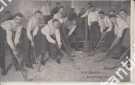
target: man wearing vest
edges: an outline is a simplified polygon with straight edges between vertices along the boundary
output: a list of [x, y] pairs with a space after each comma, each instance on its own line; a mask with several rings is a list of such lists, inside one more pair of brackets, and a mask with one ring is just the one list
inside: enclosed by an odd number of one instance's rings
[[[130, 48], [130, 16], [127, 15], [127, 11], [124, 9], [120, 10], [119, 14], [120, 12], [120, 17], [124, 20], [128, 27], [125, 29], [124, 29], [123, 33], [122, 46], [121, 50], [119, 54], [119, 55], [114, 56], [111, 58], [115, 59], [119, 59], [124, 52], [126, 52], [127, 49]], [[128, 52], [127, 56], [128, 54], [128, 58], [130, 56], [130, 52]], [[123, 25], [124, 25], [124, 24], [123, 23]]]
[[[110, 18], [111, 21], [115, 26], [114, 30], [116, 38], [115, 39], [113, 43], [115, 46], [113, 47], [111, 53], [114, 55], [117, 55], [112, 57], [114, 59], [118, 59], [118, 54], [120, 54], [120, 52], [118, 51], [121, 51], [117, 49], [121, 49], [121, 45], [125, 34], [125, 29], [129, 28], [128, 24], [122, 19], [117, 17], [115, 16], [117, 15], [111, 15]], [[114, 50], [114, 53], [112, 53], [113, 52]], [[116, 56], [117, 56], [117, 57], [116, 58]]]
[[24, 50], [25, 55], [26, 67], [33, 68], [33, 64], [37, 63], [36, 62], [34, 58], [34, 56], [32, 56], [34, 48], [34, 41], [35, 43], [34, 39], [37, 34], [39, 29], [38, 29], [40, 22], [42, 14], [40, 10], [36, 10], [34, 16], [30, 17], [27, 25], [26, 29], [23, 29], [22, 34], [22, 38]]
[[106, 17], [103, 11], [100, 11], [99, 14], [100, 17], [99, 20], [100, 31], [102, 35], [103, 36], [104, 36], [103, 40], [101, 41], [105, 44], [105, 48], [104, 46], [100, 48], [102, 48], [102, 51], [106, 51], [105, 52], [109, 49], [111, 44], [113, 41], [113, 35], [114, 31], [112, 29], [112, 22], [111, 22], [109, 17], [107, 15]]
[[16, 13], [14, 17], [14, 20], [9, 20], [2, 23], [0, 29], [0, 63], [2, 70], [2, 75], [6, 75], [5, 64], [5, 43], [6, 39], [9, 46], [10, 51], [14, 66], [15, 66], [15, 70], [18, 71], [20, 70], [19, 64], [18, 63], [16, 57], [18, 54], [16, 48], [16, 47], [19, 42], [20, 37], [22, 29], [22, 23], [23, 15], [20, 13]]
[[121, 9], [123, 10], [120, 10], [120, 15], [123, 20], [128, 24], [128, 30], [127, 28], [123, 39], [122, 45], [126, 48], [129, 48], [130, 46], [130, 16], [127, 15], [127, 11], [125, 9]]

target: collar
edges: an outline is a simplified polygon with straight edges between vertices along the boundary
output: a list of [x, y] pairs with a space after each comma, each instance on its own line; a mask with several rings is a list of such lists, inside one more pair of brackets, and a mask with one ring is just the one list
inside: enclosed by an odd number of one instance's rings
[[36, 22], [40, 19], [36, 19], [35, 15], [33, 18], [35, 22], [36, 20]]
[[19, 23], [16, 23], [14, 19], [12, 22], [15, 26], [19, 25]]

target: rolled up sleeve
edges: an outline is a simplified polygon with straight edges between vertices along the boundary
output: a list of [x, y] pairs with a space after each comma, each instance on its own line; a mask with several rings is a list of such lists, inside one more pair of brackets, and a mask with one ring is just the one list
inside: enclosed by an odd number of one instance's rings
[[123, 20], [122, 20], [118, 23], [119, 25], [119, 29], [117, 35], [118, 37], [122, 37], [124, 29], [127, 29], [129, 27], [127, 23]]
[[12, 34], [11, 27], [12, 27], [10, 23], [4, 23], [0, 25], [2, 26], [1, 27], [5, 30], [6, 30], [6, 34], [7, 42], [11, 49], [15, 49], [15, 47], [12, 40]]
[[52, 43], [56, 41], [55, 40], [51, 38], [50, 34], [50, 30], [48, 26], [46, 26], [42, 28], [41, 31], [42, 34], [45, 35], [48, 41], [48, 42]]
[[112, 30], [112, 23], [109, 18], [107, 18], [107, 22], [109, 27], [107, 31], [108, 32]]
[[88, 18], [88, 25], [91, 26], [91, 17], [89, 13]]
[[58, 45], [61, 45], [62, 44], [61, 41], [59, 29], [56, 29], [55, 32], [56, 38]]

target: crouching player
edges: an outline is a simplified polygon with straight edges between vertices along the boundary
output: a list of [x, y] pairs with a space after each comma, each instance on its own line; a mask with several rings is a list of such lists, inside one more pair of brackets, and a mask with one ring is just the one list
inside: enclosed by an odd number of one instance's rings
[[[18, 54], [16, 48], [16, 47], [19, 42], [20, 37], [22, 29], [22, 23], [23, 15], [20, 13], [16, 13], [13, 20], [9, 20], [2, 23], [0, 27], [0, 62], [2, 69], [2, 75], [6, 75], [5, 66], [5, 44], [4, 44], [7, 39], [7, 42], [10, 48], [8, 49], [10, 49], [10, 53], [13, 61], [14, 66], [16, 71], [19, 71], [20, 69], [19, 65], [17, 61], [16, 57]], [[25, 70], [24, 68], [23, 70]]]
[[44, 62], [44, 56], [47, 50], [48, 50], [49, 55], [52, 59], [56, 60], [56, 62], [60, 64], [61, 63], [59, 57], [59, 56], [63, 56], [63, 55], [60, 49], [61, 47], [62, 42], [61, 44], [61, 42], [59, 28], [57, 27], [59, 23], [60, 22], [56, 19], [54, 19], [53, 18], [52, 23], [49, 23], [41, 29], [42, 36], [41, 37], [41, 52], [42, 50], [41, 59], [41, 64], [44, 65], [45, 65], [46, 59]]

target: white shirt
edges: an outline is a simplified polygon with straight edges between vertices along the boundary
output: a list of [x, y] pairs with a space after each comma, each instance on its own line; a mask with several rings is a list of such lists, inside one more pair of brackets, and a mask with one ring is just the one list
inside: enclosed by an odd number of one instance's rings
[[[59, 20], [60, 23], [64, 23], [64, 21], [62, 18], [60, 19]], [[48, 21], [48, 24], [52, 24], [52, 20], [54, 19], [52, 19]]]
[[46, 5], [42, 7], [41, 10], [42, 14], [45, 15], [51, 15], [51, 11], [49, 5]]
[[5, 31], [6, 29], [6, 33], [7, 41], [8, 45], [12, 48], [10, 49], [15, 49], [14, 46], [14, 45], [11, 40], [13, 36], [12, 37], [12, 32], [15, 31], [16, 31], [14, 42], [15, 43], [19, 43], [19, 39], [21, 34], [22, 26], [21, 24], [17, 24], [14, 20], [8, 20], [10, 21], [6, 21], [1, 24], [1, 26]]
[[60, 14], [59, 12], [57, 13], [53, 16], [53, 19], [56, 19], [60, 21], [62, 18], [62, 14]]
[[117, 18], [117, 23], [114, 23], [115, 27], [114, 29], [115, 33], [116, 36], [117, 34], [117, 37], [122, 37], [122, 36], [124, 29], [128, 28], [128, 24], [122, 19], [121, 18]]
[[[31, 39], [32, 41], [32, 37], [33, 37], [37, 34], [40, 20], [36, 19], [33, 15], [33, 17], [30, 17], [28, 22], [27, 29], [27, 35], [30, 41]], [[33, 36], [31, 35], [31, 31], [33, 31]]]
[[53, 43], [54, 39], [51, 38], [50, 35], [54, 35], [55, 34], [58, 45], [59, 45], [63, 44], [61, 42], [59, 29], [53, 28], [55, 27], [51, 24], [48, 24], [41, 29], [41, 33], [45, 35], [47, 39], [50, 43]]
[[99, 15], [98, 11], [94, 11], [96, 12], [90, 12], [88, 16], [88, 25], [91, 25], [91, 22], [98, 21], [99, 21]]
[[106, 17], [105, 15], [104, 19], [99, 18], [99, 24], [101, 32], [102, 34], [103, 32], [103, 31], [106, 27], [110, 27], [107, 29], [107, 33], [108, 32], [112, 30], [112, 23], [107, 15]]
[[127, 16], [125, 20], [129, 27], [130, 29], [130, 16]]

